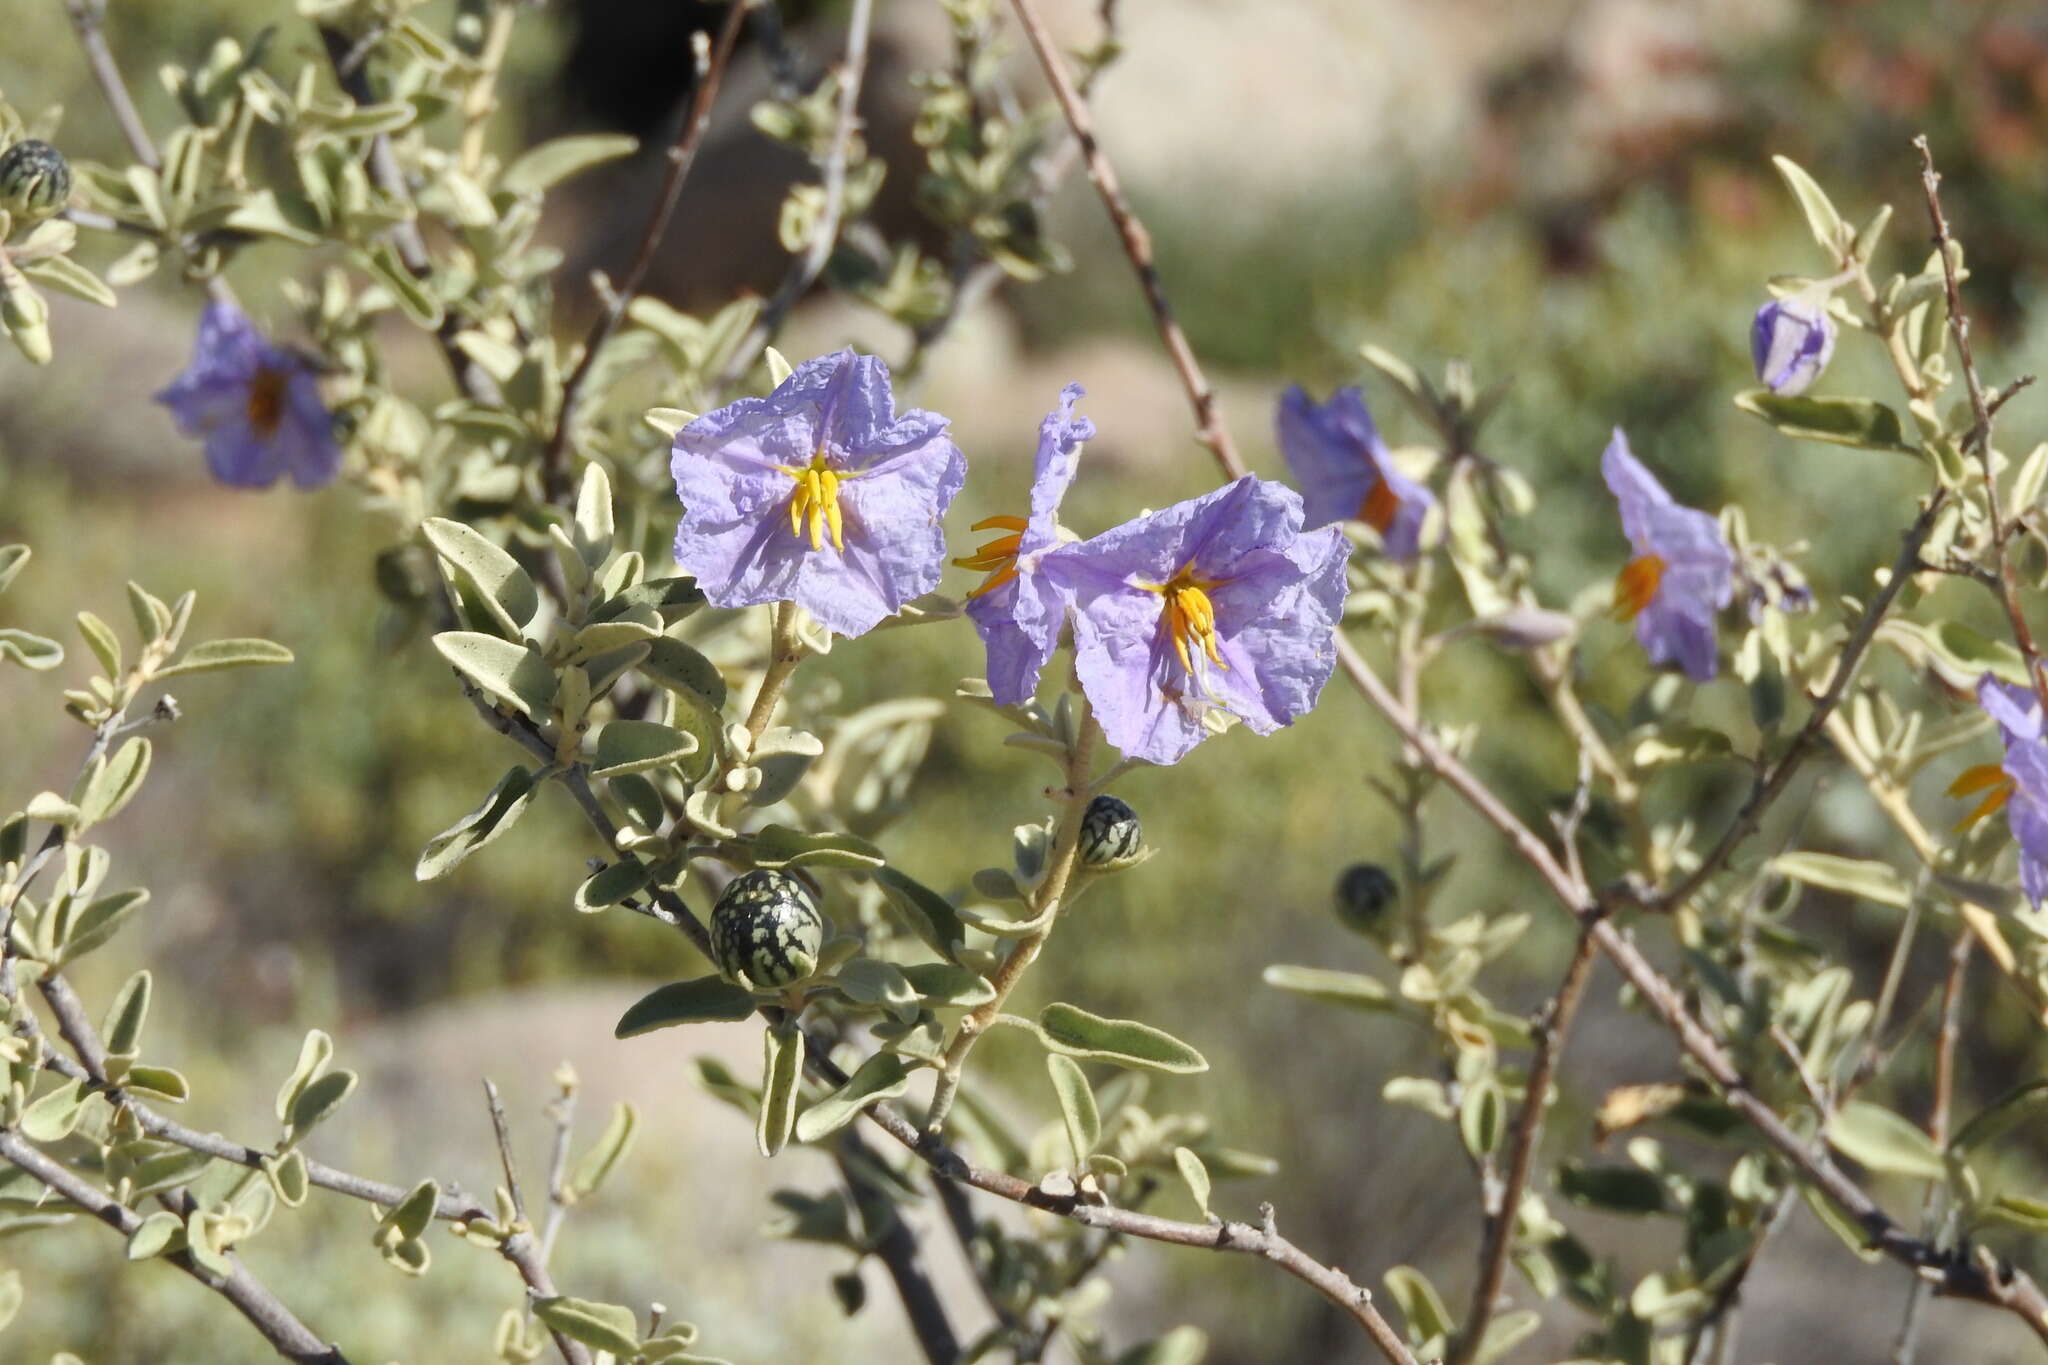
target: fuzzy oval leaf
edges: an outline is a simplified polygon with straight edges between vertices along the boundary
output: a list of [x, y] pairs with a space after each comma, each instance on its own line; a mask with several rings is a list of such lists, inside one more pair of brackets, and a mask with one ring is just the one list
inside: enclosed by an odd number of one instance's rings
[[74, 918], [70, 934], [59, 953], [60, 965], [68, 963], [103, 945], [116, 933], [126, 918], [148, 901], [150, 892], [145, 888], [134, 888], [96, 899]]
[[5, 591], [14, 578], [27, 563], [32, 553], [30, 546], [23, 544], [0, 545], [0, 591]]
[[1812, 852], [1797, 852], [1778, 856], [1770, 861], [1769, 870], [1800, 882], [1902, 909], [1911, 904], [1912, 887], [1897, 870], [1887, 863]]
[[151, 975], [146, 969], [133, 974], [118, 992], [103, 1024], [102, 1031], [105, 1049], [114, 1055], [132, 1053], [138, 1049], [142, 1028], [147, 1016], [151, 992]]
[[912, 964], [901, 970], [920, 1000], [927, 1006], [972, 1008], [995, 999], [995, 990], [984, 977], [966, 968], [948, 962]]
[[152, 747], [146, 738], [137, 736], [124, 743], [93, 776], [78, 802], [82, 824], [89, 825], [99, 823], [119, 813], [139, 790], [150, 765]]
[[1926, 1133], [1897, 1113], [1860, 1099], [1843, 1105], [1829, 1120], [1823, 1131], [1829, 1145], [1870, 1170], [1942, 1181], [1947, 1174], [1943, 1159]]
[[542, 192], [559, 182], [597, 165], [633, 154], [639, 144], [636, 138], [621, 134], [580, 134], [551, 139], [532, 147], [513, 161], [499, 177], [498, 188], [517, 194]]
[[1176, 1167], [1201, 1213], [1205, 1218], [1210, 1216], [1211, 1180], [1207, 1167], [1196, 1153], [1184, 1146], [1177, 1146], [1173, 1153]]
[[532, 1305], [535, 1315], [551, 1329], [581, 1343], [629, 1359], [638, 1354], [640, 1341], [636, 1316], [630, 1308], [565, 1296], [535, 1298]]
[[1157, 1028], [1139, 1022], [1100, 1017], [1063, 1002], [1047, 1005], [1038, 1018], [1038, 1027], [1048, 1047], [1070, 1057], [1098, 1059], [1133, 1068], [1176, 1074], [1192, 1074], [1208, 1070], [1208, 1064], [1197, 1050]]
[[940, 955], [952, 961], [965, 940], [965, 927], [951, 902], [923, 884], [886, 865], [872, 870], [871, 875], [919, 938]]
[[716, 666], [697, 650], [679, 640], [664, 635], [650, 642], [650, 652], [638, 667], [651, 679], [668, 690], [688, 693], [700, 698], [714, 711], [722, 708], [726, 699], [726, 685]]
[[181, 1072], [171, 1068], [139, 1064], [129, 1069], [123, 1086], [128, 1090], [149, 1097], [180, 1103], [189, 1098], [190, 1092], [189, 1082]]
[[0, 630], [0, 659], [8, 660], [33, 671], [47, 671], [61, 665], [65, 656], [63, 646], [57, 641], [23, 630], [10, 628]]
[[760, 868], [773, 869], [807, 865], [872, 870], [885, 865], [885, 855], [874, 844], [849, 834], [811, 834], [777, 823], [764, 828], [755, 835], [751, 848], [755, 865]]
[[299, 1095], [312, 1080], [324, 1071], [333, 1054], [332, 1038], [322, 1030], [312, 1029], [304, 1039], [292, 1073], [280, 1088], [275, 1103], [275, 1114], [280, 1123], [289, 1122], [291, 1113]]
[[1325, 1003], [1371, 1012], [1390, 1012], [1400, 1008], [1389, 989], [1377, 979], [1361, 974], [1303, 966], [1276, 964], [1265, 968], [1262, 978], [1267, 985]]
[[1951, 1144], [1951, 1151], [1966, 1152], [1990, 1142], [2021, 1124], [2035, 1118], [2048, 1104], [2048, 1081], [2038, 1081], [2023, 1085], [2009, 1092], [1973, 1116], [1957, 1133]]
[[290, 649], [271, 641], [254, 638], [236, 638], [210, 641], [195, 646], [171, 666], [157, 671], [154, 675], [158, 680], [181, 675], [237, 668], [289, 664], [295, 657]]
[[304, 1156], [294, 1149], [281, 1157], [263, 1159], [262, 1169], [280, 1202], [292, 1209], [302, 1205], [308, 1196], [310, 1185]]
[[1421, 1272], [1409, 1266], [1396, 1266], [1385, 1272], [1384, 1283], [1400, 1308], [1412, 1341], [1422, 1343], [1448, 1336], [1453, 1328], [1453, 1322], [1441, 1297], [1429, 1279]]
[[814, 1143], [851, 1123], [870, 1104], [899, 1097], [908, 1091], [912, 1069], [896, 1054], [881, 1051], [868, 1058], [842, 1087], [813, 1104], [796, 1119], [794, 1131], [799, 1142]]
[[532, 800], [535, 790], [532, 773], [524, 767], [514, 767], [500, 780], [477, 808], [427, 843], [414, 868], [416, 879], [424, 882], [444, 876], [472, 854], [486, 846], [514, 824]]
[[1076, 1163], [1084, 1162], [1101, 1137], [1101, 1121], [1094, 1093], [1081, 1067], [1069, 1057], [1053, 1052], [1045, 1060], [1054, 1087]]
[[558, 686], [555, 672], [538, 652], [527, 646], [479, 632], [444, 632], [434, 637], [434, 646], [457, 670], [493, 698], [536, 720], [546, 719]]
[[614, 720], [604, 725], [596, 741], [594, 776], [605, 778], [645, 771], [675, 763], [697, 752], [700, 744], [694, 735], [666, 725], [646, 721]]
[[1764, 420], [1790, 438], [1917, 456], [1920, 451], [1907, 441], [1902, 421], [1892, 408], [1870, 399], [1778, 395], [1767, 389], [1749, 389], [1735, 396], [1735, 406]]
[[1816, 243], [1838, 261], [1839, 254], [1852, 240], [1847, 226], [1823, 189], [1803, 168], [1785, 156], [1772, 156], [1772, 163], [1800, 205]]
[[801, 1033], [771, 1026], [763, 1032], [764, 1062], [761, 1101], [757, 1119], [757, 1147], [763, 1156], [773, 1157], [786, 1145], [794, 1124], [799, 1093], [804, 1042]]
[[357, 1083], [357, 1075], [349, 1069], [338, 1069], [319, 1076], [305, 1085], [293, 1099], [288, 1122], [295, 1134], [303, 1135], [332, 1114], [352, 1093]]
[[578, 887], [573, 899], [574, 908], [583, 913], [597, 913], [645, 888], [652, 876], [652, 870], [633, 857], [623, 857], [601, 869]]
[[126, 1258], [131, 1261], [147, 1260], [170, 1250], [174, 1239], [180, 1237], [184, 1231], [184, 1221], [177, 1215], [166, 1210], [159, 1210], [145, 1217], [129, 1236], [126, 1249]]
[[696, 1022], [729, 1022], [745, 1019], [755, 1011], [753, 994], [715, 974], [662, 986], [642, 997], [623, 1014], [615, 1027], [615, 1037], [625, 1039], [665, 1027]]
[[18, 1127], [23, 1135], [35, 1142], [56, 1142], [68, 1136], [78, 1121], [85, 1096], [82, 1082], [70, 1079], [32, 1102], [23, 1110]]
[[421, 524], [425, 536], [462, 585], [471, 591], [506, 628], [508, 634], [516, 637], [538, 612], [541, 596], [531, 577], [512, 555], [468, 525], [443, 518], [428, 518]]
[[574, 1198], [581, 1199], [595, 1193], [629, 1149], [637, 1128], [637, 1111], [630, 1103], [615, 1104], [606, 1127], [591, 1148], [579, 1159], [568, 1179], [567, 1186]]

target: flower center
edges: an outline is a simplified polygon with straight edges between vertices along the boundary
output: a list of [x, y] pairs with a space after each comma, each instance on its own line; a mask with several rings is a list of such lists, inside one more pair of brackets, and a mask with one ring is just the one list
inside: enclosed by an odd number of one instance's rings
[[266, 439], [274, 436], [281, 422], [288, 377], [279, 369], [266, 366], [257, 370], [250, 382], [245, 411], [248, 422], [258, 435]]
[[1231, 581], [1227, 579], [1210, 580], [1195, 577], [1192, 565], [1187, 565], [1165, 584], [1147, 586], [1147, 590], [1160, 593], [1164, 601], [1159, 624], [1169, 635], [1184, 671], [1199, 680], [1204, 660], [1227, 670], [1227, 665], [1219, 654], [1214, 605], [1207, 593]]
[[1381, 476], [1362, 500], [1356, 516], [1383, 536], [1387, 534], [1400, 510], [1400, 500], [1387, 479]]
[[801, 537], [805, 535], [807, 526], [810, 545], [813, 550], [821, 549], [828, 528], [834, 549], [843, 551], [843, 515], [839, 500], [840, 475], [827, 464], [824, 452], [820, 447], [806, 467], [779, 466], [781, 471], [790, 475], [795, 484], [790, 501], [791, 534]]
[[973, 555], [954, 558], [951, 562], [956, 566], [979, 572], [986, 572], [988, 576], [968, 594], [970, 601], [991, 592], [1016, 578], [1019, 571], [1017, 562], [1022, 536], [1029, 523], [1024, 517], [1000, 515], [986, 518], [974, 524], [970, 530], [977, 532], [994, 529], [1009, 532], [986, 543]]
[[1958, 776], [1947, 790], [1949, 796], [1959, 798], [1981, 792], [1987, 793], [1975, 808], [1958, 821], [1954, 829], [1959, 832], [1972, 826], [2003, 808], [2015, 790], [2016, 782], [1996, 763], [1986, 763], [1971, 767]]
[[1652, 601], [1656, 595], [1668, 563], [1660, 556], [1649, 554], [1631, 560], [1617, 577], [1613, 608], [1615, 616], [1622, 620], [1634, 620]]

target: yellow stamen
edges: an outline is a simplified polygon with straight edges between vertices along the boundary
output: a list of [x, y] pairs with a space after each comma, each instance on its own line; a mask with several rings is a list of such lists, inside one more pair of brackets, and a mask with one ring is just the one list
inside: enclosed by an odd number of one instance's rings
[[839, 500], [839, 487], [843, 477], [828, 465], [821, 448], [806, 467], [778, 466], [784, 473], [789, 474], [795, 483], [790, 502], [791, 534], [802, 538], [807, 531], [811, 549], [821, 549], [828, 531], [834, 549], [843, 551], [843, 513]]
[[1027, 518], [1010, 515], [999, 515], [985, 518], [972, 526], [972, 531], [1001, 530], [1011, 532], [986, 543], [972, 555], [953, 558], [951, 562], [956, 566], [979, 572], [986, 572], [989, 576], [968, 594], [970, 600], [987, 594], [1015, 579], [1018, 573], [1017, 559], [1021, 546], [1022, 536], [1028, 526]]
[[251, 380], [245, 408], [247, 419], [258, 435], [266, 439], [274, 435], [282, 419], [288, 377], [281, 371], [267, 366], [258, 369]]
[[1390, 530], [1400, 509], [1400, 500], [1387, 479], [1379, 478], [1363, 500], [1357, 513], [1358, 519], [1366, 523], [1383, 536]]
[[1956, 833], [1967, 829], [2005, 807], [2017, 786], [1999, 764], [1987, 763], [1971, 767], [1959, 775], [1946, 791], [1952, 797], [1964, 797], [1984, 790], [1988, 795], [1953, 827]]
[[1164, 600], [1160, 620], [1170, 637], [1184, 671], [1199, 680], [1203, 659], [1227, 670], [1228, 666], [1220, 655], [1214, 608], [1208, 592], [1227, 583], [1227, 579], [1211, 580], [1196, 578], [1191, 565], [1183, 567], [1168, 583], [1146, 586], [1148, 590], [1161, 594]]
[[1615, 616], [1622, 620], [1632, 620], [1644, 610], [1656, 596], [1667, 562], [1653, 553], [1631, 560], [1617, 577], [1613, 609]]

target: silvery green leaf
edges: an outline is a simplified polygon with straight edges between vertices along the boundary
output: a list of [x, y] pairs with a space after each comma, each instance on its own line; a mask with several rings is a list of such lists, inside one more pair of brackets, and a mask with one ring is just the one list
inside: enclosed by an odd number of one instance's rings
[[58, 965], [65, 965], [100, 947], [111, 938], [128, 916], [147, 902], [150, 893], [144, 888], [135, 888], [94, 900], [74, 917], [67, 938], [58, 955]]
[[288, 1207], [295, 1208], [302, 1206], [308, 1196], [310, 1185], [304, 1156], [294, 1149], [280, 1157], [263, 1157], [261, 1168], [280, 1202]]
[[592, 621], [605, 621], [624, 616], [641, 608], [652, 608], [666, 625], [672, 625], [693, 613], [705, 604], [705, 597], [693, 578], [678, 576], [650, 579], [626, 588], [592, 609]]
[[155, 241], [143, 241], [125, 253], [106, 269], [105, 276], [107, 283], [116, 289], [129, 287], [141, 283], [152, 275], [160, 264], [161, 250]]
[[384, 286], [409, 321], [424, 330], [431, 331], [439, 329], [444, 317], [443, 305], [424, 283], [411, 274], [388, 241], [380, 241], [370, 249], [354, 253], [355, 263]]
[[1896, 1113], [1866, 1101], [1851, 1100], [1827, 1120], [1823, 1132], [1830, 1146], [1871, 1170], [1931, 1180], [1944, 1180], [1948, 1172], [1940, 1153], [1925, 1132]]
[[31, 547], [24, 544], [0, 545], [0, 592], [4, 592], [21, 570], [25, 567], [32, 555]]
[[1921, 449], [1909, 442], [1898, 414], [1889, 407], [1872, 399], [1780, 395], [1762, 388], [1743, 391], [1733, 399], [1737, 407], [1770, 423], [1783, 434], [1793, 438], [1903, 454], [1918, 457]]
[[665, 437], [672, 437], [684, 427], [696, 420], [699, 415], [683, 409], [667, 407], [655, 407], [645, 410], [643, 421]]
[[597, 1191], [630, 1147], [637, 1127], [637, 1110], [630, 1104], [620, 1103], [615, 1105], [605, 1128], [591, 1148], [579, 1159], [568, 1177], [566, 1187], [573, 1199], [586, 1198]]
[[153, 676], [159, 680], [180, 675], [234, 668], [286, 664], [295, 661], [292, 651], [282, 645], [263, 639], [246, 638], [214, 640], [193, 647], [169, 667], [158, 670]]
[[844, 964], [830, 983], [850, 1000], [858, 1004], [883, 1006], [896, 1012], [906, 1020], [915, 1014], [919, 996], [903, 970], [895, 965], [873, 958], [859, 957]]
[[427, 843], [415, 867], [416, 880], [425, 881], [440, 878], [513, 825], [531, 801], [536, 789], [532, 773], [524, 767], [514, 767], [500, 780], [477, 808]]
[[1382, 1097], [1389, 1102], [1415, 1108], [1436, 1118], [1448, 1120], [1453, 1116], [1446, 1089], [1441, 1082], [1421, 1077], [1397, 1076], [1388, 1080], [1382, 1088]]
[[2012, 642], [1986, 637], [1959, 621], [1946, 619], [1928, 624], [1895, 616], [1887, 618], [1878, 628], [1878, 638], [1897, 647], [1914, 662], [1925, 666], [1958, 691], [1972, 691], [1984, 673], [1991, 672], [2004, 680], [2027, 686], [2027, 667]]
[[509, 382], [526, 361], [526, 354], [516, 345], [478, 329], [467, 329], [456, 334], [453, 340], [456, 347], [500, 385]]
[[19, 629], [0, 629], [0, 659], [9, 660], [34, 671], [46, 671], [60, 665], [64, 658], [63, 646], [56, 641]]
[[266, 188], [236, 196], [221, 222], [224, 227], [307, 246], [318, 245], [322, 240], [321, 212], [307, 198], [295, 194], [279, 195], [275, 190]]
[[917, 996], [926, 1006], [972, 1008], [995, 999], [995, 989], [979, 974], [950, 962], [913, 964], [900, 969]]
[[1866, 225], [1857, 234], [1851, 251], [1855, 260], [1867, 263], [1872, 259], [1875, 249], [1891, 219], [1893, 211], [1889, 203], [1880, 206]]
[[611, 794], [620, 801], [636, 824], [649, 829], [660, 828], [667, 816], [667, 807], [658, 789], [644, 777], [628, 774], [607, 779]]
[[540, 653], [530, 647], [479, 632], [457, 631], [435, 635], [434, 647], [465, 676], [492, 697], [535, 720], [547, 718], [558, 687], [554, 670]]
[[1072, 1057], [1100, 1060], [1134, 1068], [1177, 1074], [1192, 1074], [1208, 1070], [1208, 1062], [1193, 1048], [1160, 1029], [1138, 1022], [1097, 1016], [1069, 1004], [1054, 1002], [1039, 1013], [1036, 1028], [1048, 1049]]
[[594, 462], [586, 465], [580, 485], [574, 514], [575, 542], [587, 565], [594, 570], [611, 554], [615, 531], [611, 484], [604, 467]]
[[68, 1136], [77, 1123], [86, 1097], [83, 1080], [67, 1080], [29, 1103], [23, 1111], [18, 1126], [22, 1135], [35, 1142], [56, 1142]]
[[597, 736], [593, 775], [604, 778], [646, 771], [674, 764], [698, 751], [699, 742], [695, 736], [669, 726], [645, 721], [614, 720], [606, 724]]
[[152, 747], [146, 738], [138, 736], [129, 739], [101, 765], [96, 765], [78, 800], [81, 825], [88, 826], [99, 823], [119, 813], [139, 790], [150, 765]]
[[1205, 1218], [1213, 1216], [1210, 1209], [1211, 1179], [1206, 1166], [1198, 1155], [1185, 1146], [1176, 1146], [1173, 1155], [1176, 1167], [1200, 1211]]
[[573, 898], [574, 909], [584, 913], [595, 913], [616, 904], [644, 888], [651, 879], [651, 870], [643, 863], [632, 857], [624, 857], [598, 871], [579, 886]]
[[146, 969], [132, 975], [117, 994], [102, 1024], [103, 1043], [107, 1051], [113, 1054], [130, 1054], [138, 1050], [141, 1031], [147, 1015], [151, 991], [151, 975]]
[[143, 1097], [181, 1103], [188, 1099], [190, 1094], [189, 1083], [183, 1074], [171, 1068], [138, 1064], [129, 1068], [123, 1087]]
[[799, 1095], [804, 1041], [797, 1029], [771, 1026], [763, 1032], [764, 1061], [761, 1105], [757, 1120], [757, 1146], [762, 1156], [773, 1157], [785, 1146], [792, 1131]]
[[29, 276], [88, 302], [107, 308], [115, 307], [118, 301], [114, 291], [94, 273], [67, 256], [52, 256], [40, 260], [24, 263], [21, 268]]
[[499, 177], [498, 188], [516, 194], [544, 192], [558, 182], [608, 161], [631, 155], [639, 146], [637, 138], [619, 134], [585, 134], [552, 139], [530, 148], [511, 163]]
[[293, 1071], [279, 1091], [275, 1103], [276, 1118], [281, 1123], [288, 1122], [298, 1096], [311, 1081], [324, 1071], [333, 1054], [333, 1045], [330, 1036], [323, 1031], [315, 1029], [309, 1031], [304, 1039]]
[[1076, 1164], [1084, 1162], [1101, 1138], [1101, 1121], [1094, 1094], [1081, 1067], [1069, 1057], [1051, 1052], [1045, 1060], [1052, 1081]]
[[1476, 1157], [1485, 1157], [1497, 1149], [1504, 1130], [1506, 1101], [1498, 1082], [1489, 1076], [1467, 1085], [1461, 1098], [1459, 1117], [1460, 1131], [1469, 1152]]
[[503, 625], [508, 636], [516, 639], [539, 611], [540, 593], [528, 573], [510, 554], [466, 524], [442, 518], [427, 518], [422, 524], [423, 533], [454, 574]]
[[1777, 856], [1768, 865], [1769, 870], [1801, 882], [1902, 909], [1912, 902], [1911, 884], [1891, 864], [1812, 852], [1796, 852]]
[[953, 961], [960, 945], [965, 942], [965, 928], [955, 908], [946, 898], [894, 868], [884, 866], [872, 870], [870, 874], [919, 938], [948, 961]]
[[1419, 1345], [1447, 1338], [1455, 1327], [1444, 1302], [1430, 1281], [1422, 1272], [1407, 1266], [1396, 1266], [1385, 1272], [1384, 1282], [1402, 1312], [1411, 1341]]
[[879, 1052], [868, 1058], [840, 1088], [811, 1105], [795, 1122], [794, 1133], [799, 1142], [814, 1143], [853, 1122], [865, 1107], [877, 1102], [898, 1098], [909, 1090], [911, 1070], [901, 1057], [893, 1053]]
[[1326, 1003], [1372, 1012], [1394, 1012], [1400, 1008], [1387, 987], [1377, 979], [1361, 974], [1309, 967], [1275, 964], [1265, 968], [1262, 978], [1267, 985]]
[[771, 388], [778, 388], [793, 374], [793, 366], [774, 346], [764, 347], [763, 357], [769, 376]]
[[820, 866], [870, 870], [883, 866], [887, 860], [881, 850], [867, 841], [848, 834], [808, 833], [780, 824], [771, 824], [755, 834], [750, 850], [756, 867], [770, 869], [800, 866]]
[[80, 611], [76, 617], [78, 629], [109, 679], [118, 679], [122, 670], [122, 650], [117, 636], [105, 622], [89, 611]]
[[378, 1249], [386, 1263], [405, 1274], [416, 1277], [424, 1275], [430, 1266], [431, 1256], [430, 1250], [423, 1241], [416, 1239], [407, 1239], [387, 1242]]
[[76, 825], [80, 817], [80, 813], [76, 805], [65, 800], [55, 792], [43, 791], [31, 798], [24, 809], [29, 819], [69, 828]]
[[650, 679], [671, 690], [687, 692], [701, 698], [714, 712], [723, 706], [726, 699], [726, 685], [716, 666], [690, 646], [667, 635], [652, 642], [651, 652], [639, 667]]
[[179, 1248], [185, 1230], [183, 1221], [177, 1214], [164, 1210], [159, 1210], [146, 1216], [129, 1236], [126, 1249], [126, 1258], [131, 1261], [146, 1260]]
[[301, 1137], [334, 1112], [352, 1094], [358, 1079], [354, 1071], [339, 1069], [320, 1075], [305, 1085], [292, 1100], [288, 1124], [295, 1138]]
[[660, 1028], [695, 1022], [729, 1022], [749, 1018], [756, 1008], [752, 993], [715, 974], [662, 986], [642, 997], [623, 1014], [615, 1027], [615, 1038], [628, 1038]]
[[438, 1183], [427, 1179], [417, 1185], [379, 1221], [380, 1234], [396, 1233], [400, 1239], [410, 1240], [419, 1238], [431, 1225], [440, 1195]]
[[1113, 1365], [1198, 1365], [1206, 1357], [1209, 1342], [1205, 1333], [1193, 1326], [1180, 1326], [1153, 1340], [1133, 1347], [1117, 1357]]
[[1842, 254], [1852, 243], [1852, 234], [1825, 192], [1803, 168], [1784, 156], [1772, 156], [1772, 162], [1801, 206], [1814, 239], [1833, 260], [1839, 261]]

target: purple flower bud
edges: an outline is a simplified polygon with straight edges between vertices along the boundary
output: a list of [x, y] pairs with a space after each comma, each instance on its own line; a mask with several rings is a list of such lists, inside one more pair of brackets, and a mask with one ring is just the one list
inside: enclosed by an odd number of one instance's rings
[[1836, 327], [1822, 303], [1797, 297], [1767, 302], [1757, 311], [1752, 328], [1752, 355], [1757, 378], [1777, 394], [1789, 397], [1804, 392], [1821, 374], [1831, 358], [1836, 338]]

